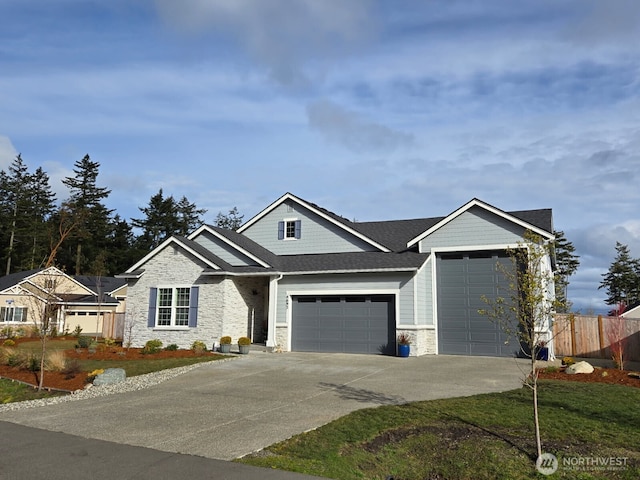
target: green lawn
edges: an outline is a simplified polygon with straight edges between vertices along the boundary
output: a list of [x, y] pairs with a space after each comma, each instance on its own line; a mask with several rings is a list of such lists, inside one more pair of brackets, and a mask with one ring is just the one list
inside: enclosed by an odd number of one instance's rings
[[[391, 476], [395, 479], [505, 479], [556, 478], [575, 479], [606, 478], [637, 479], [640, 475], [640, 389], [611, 385], [553, 381], [540, 381], [540, 404], [543, 451], [555, 454], [559, 458], [560, 468], [553, 476], [546, 477], [535, 471], [535, 451], [532, 418], [531, 391], [527, 388], [501, 393], [434, 401], [419, 402], [400, 406], [387, 406], [357, 411], [320, 428], [275, 445], [258, 454], [238, 460], [244, 463], [345, 480], [354, 479], [384, 479]], [[614, 457], [627, 464], [619, 471], [574, 471], [562, 463], [593, 462], [595, 457], [603, 459]]]
[[5, 379], [0, 379], [0, 404], [10, 403], [43, 398], [53, 397], [62, 395], [59, 393], [44, 391], [40, 392], [29, 386], [20, 383]]
[[183, 358], [155, 359], [144, 358], [139, 360], [83, 360], [79, 362], [83, 371], [90, 372], [97, 369], [118, 368], [122, 368], [125, 370], [127, 377], [135, 376], [162, 370], [190, 365], [198, 363], [214, 361], [224, 358], [223, 356], [217, 357], [213, 356], [201, 356], [203, 357]]

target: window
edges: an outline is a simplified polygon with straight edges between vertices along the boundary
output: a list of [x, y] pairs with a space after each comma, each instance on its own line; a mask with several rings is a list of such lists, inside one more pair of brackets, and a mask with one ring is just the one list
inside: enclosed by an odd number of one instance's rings
[[148, 327], [196, 327], [197, 317], [198, 287], [160, 287], [151, 289], [149, 309]]
[[6, 307], [0, 307], [0, 322], [27, 322], [27, 307], [11, 306]]
[[278, 239], [282, 240], [284, 239], [288, 240], [297, 239], [301, 239], [301, 220], [293, 219], [286, 219], [279, 222], [278, 225]]

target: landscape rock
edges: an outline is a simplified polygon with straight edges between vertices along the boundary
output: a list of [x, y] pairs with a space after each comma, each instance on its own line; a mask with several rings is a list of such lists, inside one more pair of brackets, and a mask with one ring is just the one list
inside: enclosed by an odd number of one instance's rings
[[564, 373], [570, 374], [591, 373], [594, 371], [594, 367], [586, 361], [581, 361], [567, 367]]
[[120, 368], [108, 368], [102, 373], [97, 375], [93, 381], [93, 385], [98, 386], [115, 384], [123, 382], [126, 380], [126, 373], [124, 369]]

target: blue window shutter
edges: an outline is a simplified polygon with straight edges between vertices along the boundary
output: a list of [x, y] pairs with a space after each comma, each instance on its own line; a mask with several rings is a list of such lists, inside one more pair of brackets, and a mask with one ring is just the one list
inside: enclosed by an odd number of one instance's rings
[[279, 240], [283, 240], [284, 239], [285, 231], [285, 225], [284, 221], [279, 221], [278, 224], [278, 238]]
[[188, 326], [192, 328], [197, 326], [198, 299], [199, 297], [199, 287], [193, 285], [190, 290], [189, 311]]
[[296, 220], [295, 223], [295, 237], [296, 239], [300, 239], [301, 237], [301, 220]]
[[157, 288], [152, 287], [150, 290], [149, 304], [148, 317], [148, 322], [147, 327], [154, 327], [155, 325], [156, 310], [157, 294]]

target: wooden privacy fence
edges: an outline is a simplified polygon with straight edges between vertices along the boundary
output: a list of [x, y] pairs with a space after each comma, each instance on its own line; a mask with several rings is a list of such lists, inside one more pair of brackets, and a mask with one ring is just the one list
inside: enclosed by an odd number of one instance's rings
[[[555, 356], [559, 357], [566, 356], [596, 358], [611, 358], [609, 335], [612, 324], [615, 320], [606, 316], [589, 316], [566, 314], [557, 315], [553, 328]], [[624, 318], [623, 322], [624, 328], [623, 338], [625, 343], [624, 358], [630, 361], [640, 361], [640, 319], [630, 319]]]
[[124, 327], [125, 313], [108, 312], [103, 314], [102, 331], [102, 337], [104, 338], [123, 339], [124, 333]]

